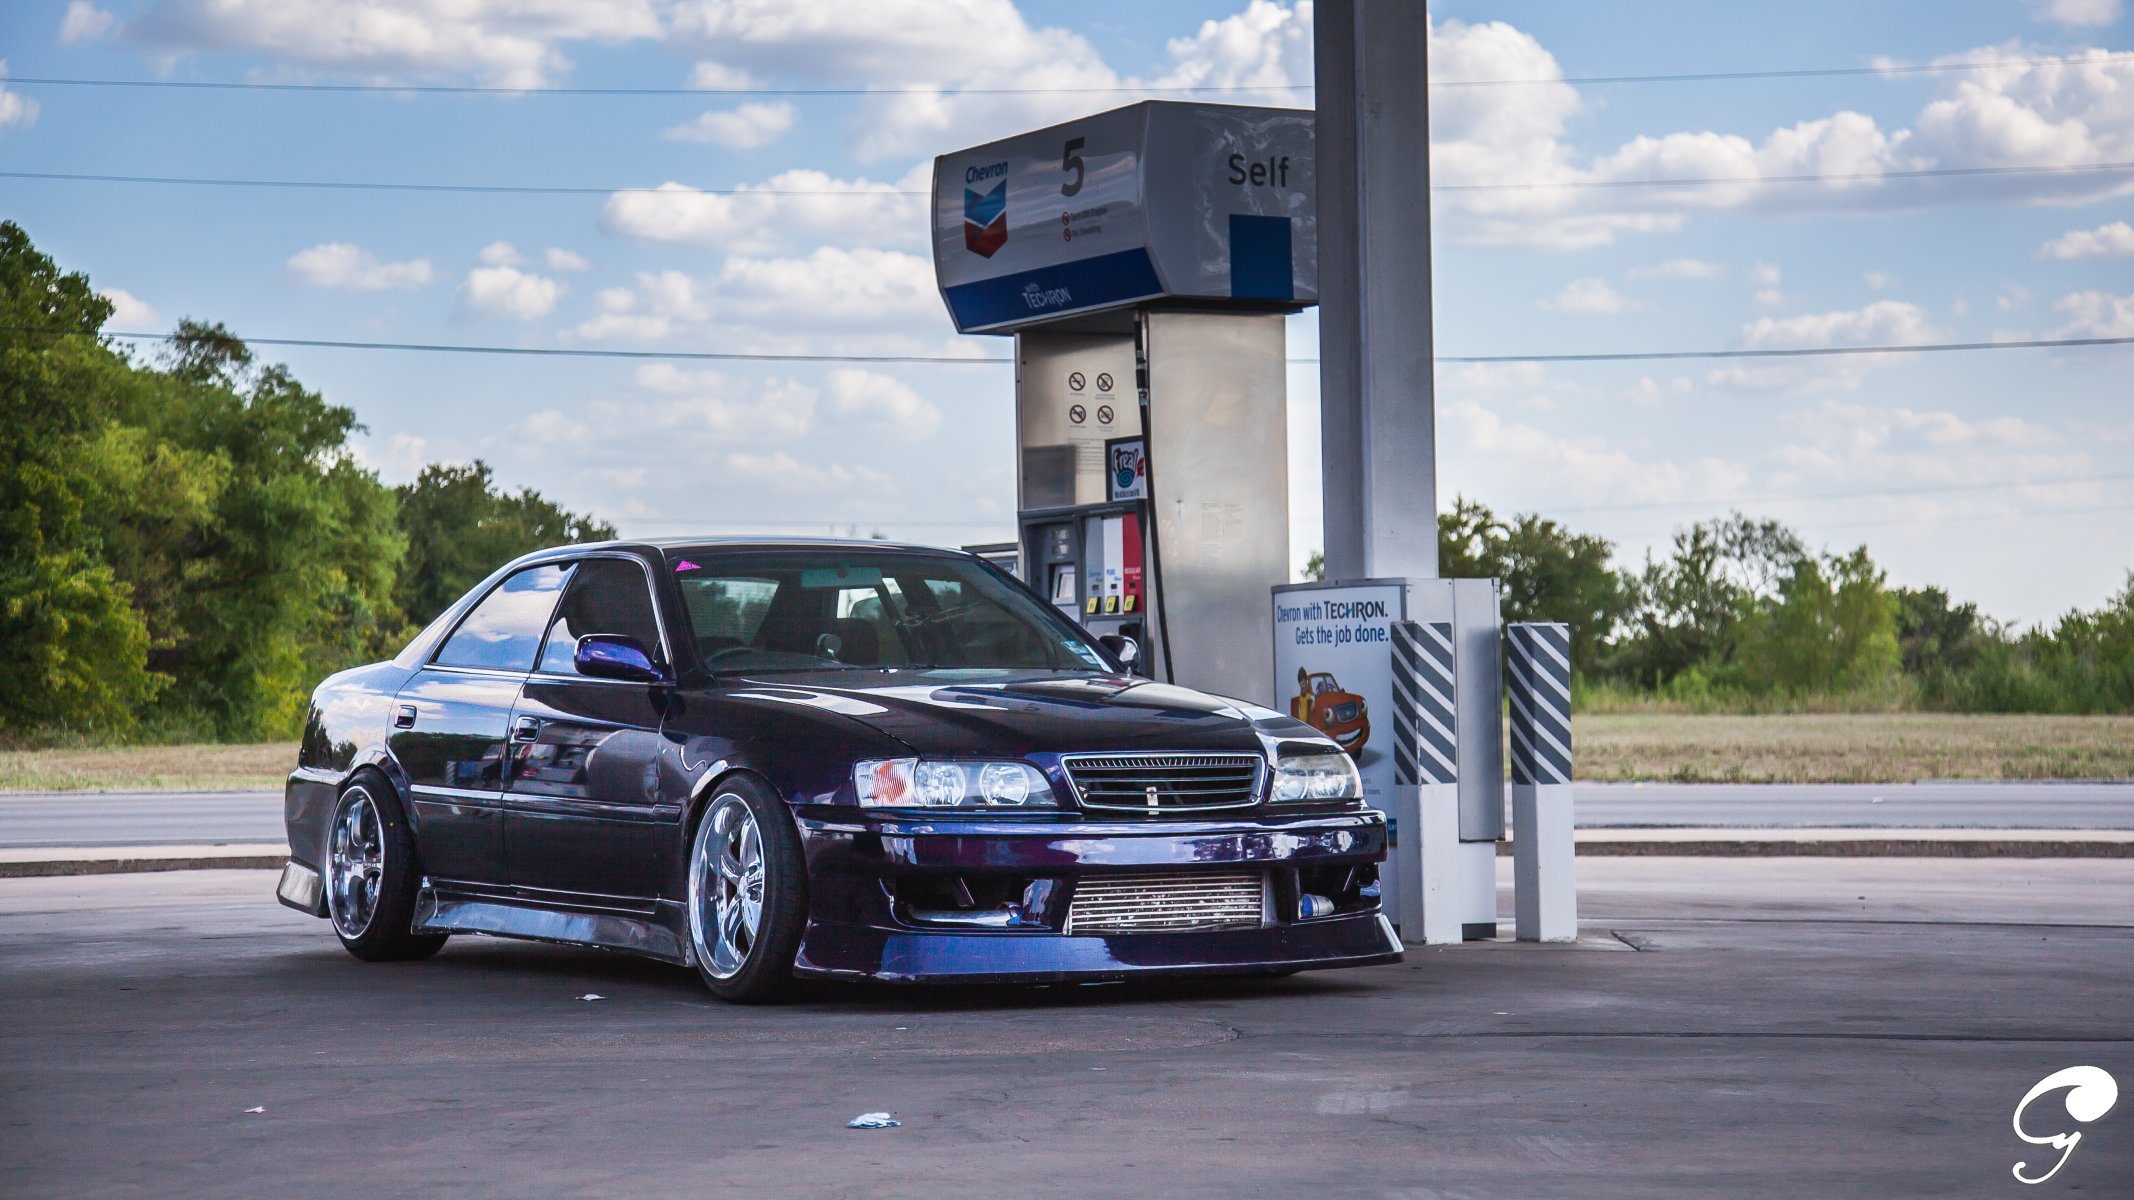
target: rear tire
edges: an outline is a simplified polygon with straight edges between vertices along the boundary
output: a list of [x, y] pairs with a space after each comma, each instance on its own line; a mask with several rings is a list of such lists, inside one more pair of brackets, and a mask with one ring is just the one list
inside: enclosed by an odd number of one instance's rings
[[719, 998], [736, 1003], [764, 1003], [786, 997], [795, 985], [792, 969], [808, 910], [805, 861], [788, 806], [766, 785], [753, 777], [738, 775], [718, 782], [691, 839], [686, 907], [693, 957], [703, 983]]
[[421, 872], [414, 841], [395, 789], [382, 775], [369, 771], [359, 772], [341, 793], [329, 831], [326, 878], [328, 916], [341, 943], [354, 957], [371, 962], [424, 960], [435, 954], [448, 938], [442, 934], [415, 934], [411, 927]]

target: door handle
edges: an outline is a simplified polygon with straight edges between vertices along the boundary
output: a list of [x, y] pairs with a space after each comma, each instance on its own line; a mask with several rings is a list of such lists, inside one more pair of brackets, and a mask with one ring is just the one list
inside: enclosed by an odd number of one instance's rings
[[541, 723], [537, 717], [523, 716], [516, 719], [513, 732], [514, 741], [530, 742], [538, 739]]
[[402, 729], [413, 728], [416, 723], [418, 712], [416, 706], [407, 704], [398, 705], [394, 718], [394, 727]]

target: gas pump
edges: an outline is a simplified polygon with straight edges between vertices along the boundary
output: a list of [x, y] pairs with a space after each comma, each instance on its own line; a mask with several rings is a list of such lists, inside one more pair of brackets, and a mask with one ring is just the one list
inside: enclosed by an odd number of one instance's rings
[[938, 157], [933, 178], [933, 243], [937, 280], [958, 331], [1015, 337], [1019, 559], [1024, 579], [1068, 616], [1097, 633], [1132, 639], [1145, 674], [1220, 694], [1267, 702], [1272, 625], [1267, 589], [1289, 577], [1285, 315], [1317, 302], [1311, 112], [1241, 106], [1146, 102]]

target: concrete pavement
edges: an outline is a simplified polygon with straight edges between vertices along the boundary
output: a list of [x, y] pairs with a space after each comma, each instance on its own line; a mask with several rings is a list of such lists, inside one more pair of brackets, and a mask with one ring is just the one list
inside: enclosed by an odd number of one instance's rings
[[[2012, 1180], [2012, 1164], [2057, 1155], [2014, 1138], [2009, 1116], [2027, 1088], [2054, 1070], [2085, 1063], [2134, 1081], [2134, 861], [1582, 860], [1583, 942], [1562, 948], [1493, 943], [1412, 953], [1404, 965], [1276, 980], [1043, 989], [821, 988], [789, 1007], [722, 1007], [685, 971], [572, 949], [458, 938], [429, 964], [368, 966], [343, 955], [323, 924], [274, 905], [266, 873], [226, 872], [0, 881], [0, 1175], [10, 1196], [408, 1195], [537, 1196], [1334, 1195], [1400, 1196], [2039, 1195]], [[2030, 1127], [2085, 1135], [2051, 1186], [2101, 1196], [2134, 1190], [2134, 1108], [2125, 1099], [2102, 1119], [2078, 1128], [2048, 1101], [2032, 1106]], [[852, 1132], [846, 1120], [889, 1109], [902, 1128]]]

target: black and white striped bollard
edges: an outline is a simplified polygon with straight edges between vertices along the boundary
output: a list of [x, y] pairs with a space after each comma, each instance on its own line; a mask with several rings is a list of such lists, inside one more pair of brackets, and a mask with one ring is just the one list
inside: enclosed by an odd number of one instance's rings
[[1396, 811], [1401, 818], [1393, 879], [1398, 896], [1386, 896], [1406, 941], [1428, 944], [1458, 944], [1462, 939], [1461, 889], [1458, 885], [1460, 827], [1455, 656], [1452, 624], [1401, 621], [1392, 625]]
[[1570, 675], [1568, 626], [1561, 623], [1514, 623], [1507, 626], [1516, 937], [1521, 941], [1574, 942], [1578, 936], [1573, 809]]

